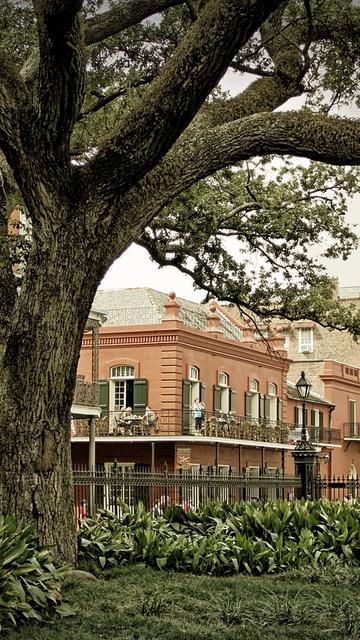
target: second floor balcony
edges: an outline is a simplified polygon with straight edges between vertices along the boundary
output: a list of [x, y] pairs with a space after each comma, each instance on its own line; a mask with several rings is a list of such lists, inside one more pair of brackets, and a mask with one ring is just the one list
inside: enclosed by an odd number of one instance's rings
[[343, 426], [344, 438], [350, 440], [360, 440], [360, 423], [358, 422], [351, 422], [347, 423], [344, 423]]
[[[224, 414], [217, 412], [206, 412], [200, 419], [192, 410], [177, 410], [145, 411], [134, 414], [130, 411], [118, 411], [105, 413], [96, 420], [96, 436], [100, 438], [112, 437], [127, 438], [155, 437], [194, 436], [209, 438], [219, 438], [263, 443], [294, 444], [301, 439], [301, 426], [277, 421], [265, 420], [258, 420], [233, 414]], [[307, 436], [313, 443], [332, 444], [341, 444], [341, 430], [309, 426], [307, 430]], [[74, 438], [88, 436], [88, 422], [75, 419], [72, 434]]]
[[73, 400], [73, 404], [77, 405], [93, 407], [97, 407], [99, 404], [99, 384], [95, 382], [86, 381], [83, 377], [78, 377], [76, 381], [76, 385]]

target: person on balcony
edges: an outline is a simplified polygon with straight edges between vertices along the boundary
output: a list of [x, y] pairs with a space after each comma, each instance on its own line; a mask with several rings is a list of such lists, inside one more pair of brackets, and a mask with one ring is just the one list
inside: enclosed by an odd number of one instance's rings
[[195, 428], [196, 430], [200, 430], [205, 416], [205, 406], [203, 402], [202, 402], [198, 399], [196, 399], [193, 405], [193, 414], [195, 421]]

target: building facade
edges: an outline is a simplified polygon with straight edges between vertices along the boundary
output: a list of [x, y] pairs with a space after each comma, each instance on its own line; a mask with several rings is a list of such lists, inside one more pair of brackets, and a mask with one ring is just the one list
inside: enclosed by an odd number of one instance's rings
[[[218, 304], [200, 305], [177, 299], [174, 293], [167, 295], [148, 289], [99, 291], [94, 303], [108, 318], [99, 333], [99, 374], [101, 417], [96, 423], [95, 441], [90, 446], [88, 426], [81, 421], [74, 421], [73, 446], [74, 464], [86, 464], [91, 459], [103, 468], [110, 468], [115, 459], [125, 469], [155, 469], [166, 463], [169, 468], [198, 472], [200, 468], [212, 468], [223, 474], [255, 475], [294, 475], [292, 451], [300, 436], [301, 424], [293, 419], [296, 403], [288, 388], [289, 363], [282, 336], [276, 335], [266, 344], [255, 339], [254, 332], [248, 325], [240, 322]], [[340, 447], [336, 430], [328, 420], [329, 402], [317, 396], [309, 400], [309, 410], [314, 417], [314, 433], [319, 456]], [[85, 335], [78, 370], [80, 375], [90, 375], [93, 338]]]

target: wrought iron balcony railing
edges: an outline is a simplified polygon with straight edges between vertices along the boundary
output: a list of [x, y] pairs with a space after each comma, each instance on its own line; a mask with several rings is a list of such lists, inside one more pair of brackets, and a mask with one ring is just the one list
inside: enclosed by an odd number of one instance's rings
[[360, 423], [358, 422], [352, 422], [348, 423], [343, 423], [343, 428], [344, 436], [345, 438], [360, 439]]
[[90, 382], [81, 379], [77, 379], [76, 384], [75, 392], [74, 394], [73, 403], [79, 405], [95, 407], [99, 405], [99, 387], [98, 383]]
[[[121, 437], [128, 436], [134, 437], [149, 436], [178, 436], [182, 435], [224, 438], [262, 442], [286, 444], [295, 444], [301, 437], [301, 428], [296, 425], [267, 420], [258, 420], [229, 413], [207, 412], [200, 418], [196, 416], [194, 411], [168, 410], [161, 411], [141, 412], [133, 414], [122, 411], [114, 411], [105, 413], [102, 417], [96, 420], [96, 433], [97, 437], [117, 436]], [[339, 429], [328, 429], [310, 426], [307, 430], [308, 437], [314, 443], [340, 443], [341, 433]], [[76, 437], [88, 435], [88, 422], [81, 420], [74, 420], [72, 435]]]

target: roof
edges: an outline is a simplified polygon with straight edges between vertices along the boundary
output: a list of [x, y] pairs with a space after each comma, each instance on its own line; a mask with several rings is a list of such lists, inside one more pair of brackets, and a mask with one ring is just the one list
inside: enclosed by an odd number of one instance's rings
[[[95, 308], [106, 313], [107, 319], [103, 326], [121, 326], [145, 324], [156, 324], [160, 323], [165, 314], [164, 305], [169, 302], [169, 295], [150, 288], [140, 287], [139, 288], [98, 290], [93, 303]], [[181, 298], [175, 298], [180, 306], [179, 317], [186, 325], [202, 330], [206, 330], [210, 303], [200, 304]], [[243, 336], [241, 329], [237, 326], [236, 321], [232, 322], [217, 306], [217, 313], [220, 319], [220, 324], [224, 337], [237, 340], [242, 340]]]
[[[326, 405], [330, 407], [334, 405], [319, 394], [315, 392], [311, 392], [306, 400], [308, 402], [322, 404]], [[287, 395], [289, 399], [294, 399], [301, 402], [301, 398], [300, 398], [296, 388], [295, 384], [291, 382], [287, 382]]]
[[350, 287], [339, 287], [338, 290], [338, 297], [341, 299], [351, 299], [360, 298], [360, 286], [354, 286]]

